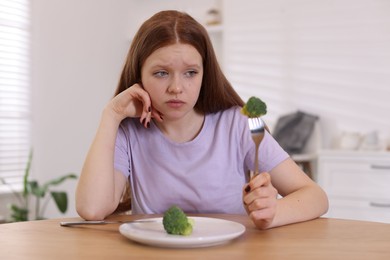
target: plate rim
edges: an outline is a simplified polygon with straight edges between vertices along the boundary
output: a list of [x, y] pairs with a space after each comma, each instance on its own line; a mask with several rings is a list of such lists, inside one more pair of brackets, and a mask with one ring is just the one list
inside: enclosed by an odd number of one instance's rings
[[[242, 224], [238, 222], [221, 218], [214, 217], [192, 216], [187, 217], [194, 219], [196, 223], [200, 221], [214, 221], [232, 224], [237, 226], [238, 231], [227, 234], [222, 236], [218, 235], [206, 237], [202, 237], [191, 239], [191, 236], [186, 237], [186, 236], [173, 235], [165, 234], [168, 236], [172, 236], [171, 239], [166, 240], [162, 239], [145, 238], [144, 236], [132, 235], [125, 231], [132, 226], [140, 223], [124, 223], [119, 226], [119, 232], [125, 237], [135, 242], [147, 245], [160, 247], [175, 248], [189, 248], [206, 247], [224, 244], [242, 235], [246, 231], [246, 227]], [[142, 220], [151, 220], [162, 221], [163, 217], [154, 217], [152, 218], [146, 218]], [[177, 243], [178, 240], [181, 243]]]

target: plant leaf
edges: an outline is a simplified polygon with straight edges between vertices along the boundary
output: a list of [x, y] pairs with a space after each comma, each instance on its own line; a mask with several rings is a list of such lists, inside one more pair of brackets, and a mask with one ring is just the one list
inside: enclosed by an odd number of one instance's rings
[[23, 180], [23, 197], [27, 197], [28, 195], [28, 178], [30, 171], [32, 159], [33, 153], [32, 149], [30, 149], [30, 151], [27, 163], [25, 170], [25, 172]]
[[28, 219], [28, 209], [20, 207], [14, 204], [12, 204], [10, 205], [11, 215], [11, 219], [16, 222], [23, 221], [27, 221]]
[[51, 186], [55, 186], [60, 184], [66, 180], [67, 179], [77, 179], [77, 176], [75, 174], [71, 173], [68, 174], [55, 179], [49, 181], [45, 183], [44, 184], [43, 186], [45, 191], [47, 191], [48, 187]]
[[41, 198], [44, 197], [47, 190], [48, 189], [44, 187], [40, 187], [37, 181], [33, 180], [34, 181], [28, 181], [27, 183], [28, 191], [32, 193], [34, 195]]
[[61, 213], [65, 213], [67, 211], [68, 203], [67, 193], [65, 192], [58, 192], [52, 191], [51, 194], [56, 204], [58, 209], [59, 209]]

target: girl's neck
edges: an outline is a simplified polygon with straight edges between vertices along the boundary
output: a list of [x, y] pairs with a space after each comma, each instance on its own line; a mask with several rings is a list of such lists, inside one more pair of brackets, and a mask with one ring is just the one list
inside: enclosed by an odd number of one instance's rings
[[157, 126], [166, 137], [175, 142], [179, 143], [183, 143], [188, 142], [196, 138], [196, 137], [200, 132], [203, 126], [205, 115], [195, 112], [180, 119], [174, 120], [165, 119], [161, 122], [154, 121]]

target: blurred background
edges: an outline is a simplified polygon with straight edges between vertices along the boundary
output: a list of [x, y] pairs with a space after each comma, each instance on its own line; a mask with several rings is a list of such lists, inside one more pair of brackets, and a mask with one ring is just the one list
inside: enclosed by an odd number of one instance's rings
[[[227, 77], [244, 100], [255, 94], [268, 104], [268, 113], [264, 118], [272, 130], [281, 116], [299, 111], [319, 116], [316, 152], [334, 150], [362, 150], [358, 143], [365, 138], [374, 139], [373, 147], [369, 147], [370, 157], [375, 152], [387, 157], [390, 132], [390, 0], [255, 0], [198, 0], [194, 1], [170, 0], [13, 0], [0, 0], [0, 7], [0, 60], [0, 175], [20, 183], [30, 146], [34, 152], [31, 177], [43, 182], [70, 172], [79, 174], [87, 151], [97, 128], [102, 108], [113, 95], [132, 37], [142, 22], [159, 10], [174, 9], [188, 12], [208, 29], [222, 67]], [[75, 180], [68, 180], [60, 186], [68, 192], [70, 205], [65, 216], [77, 216], [74, 207]], [[0, 184], [0, 215], [8, 217], [7, 204], [15, 198]], [[22, 34], [21, 45], [7, 42], [7, 28], [15, 28]], [[51, 218], [62, 216], [51, 201], [44, 216]], [[22, 48], [22, 58], [16, 56], [16, 63], [10, 60], [8, 53], [15, 53], [16, 46]], [[5, 73], [16, 66], [23, 73], [12, 73], [12, 80]]]

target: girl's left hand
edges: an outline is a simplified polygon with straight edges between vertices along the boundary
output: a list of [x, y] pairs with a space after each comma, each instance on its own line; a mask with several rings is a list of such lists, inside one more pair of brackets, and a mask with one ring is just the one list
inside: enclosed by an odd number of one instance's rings
[[243, 189], [243, 202], [247, 212], [250, 217], [255, 224], [259, 229], [266, 229], [270, 227], [273, 221], [276, 214], [277, 204], [277, 198], [278, 192], [274, 187], [271, 182], [271, 177], [269, 173], [264, 172], [254, 177]]

